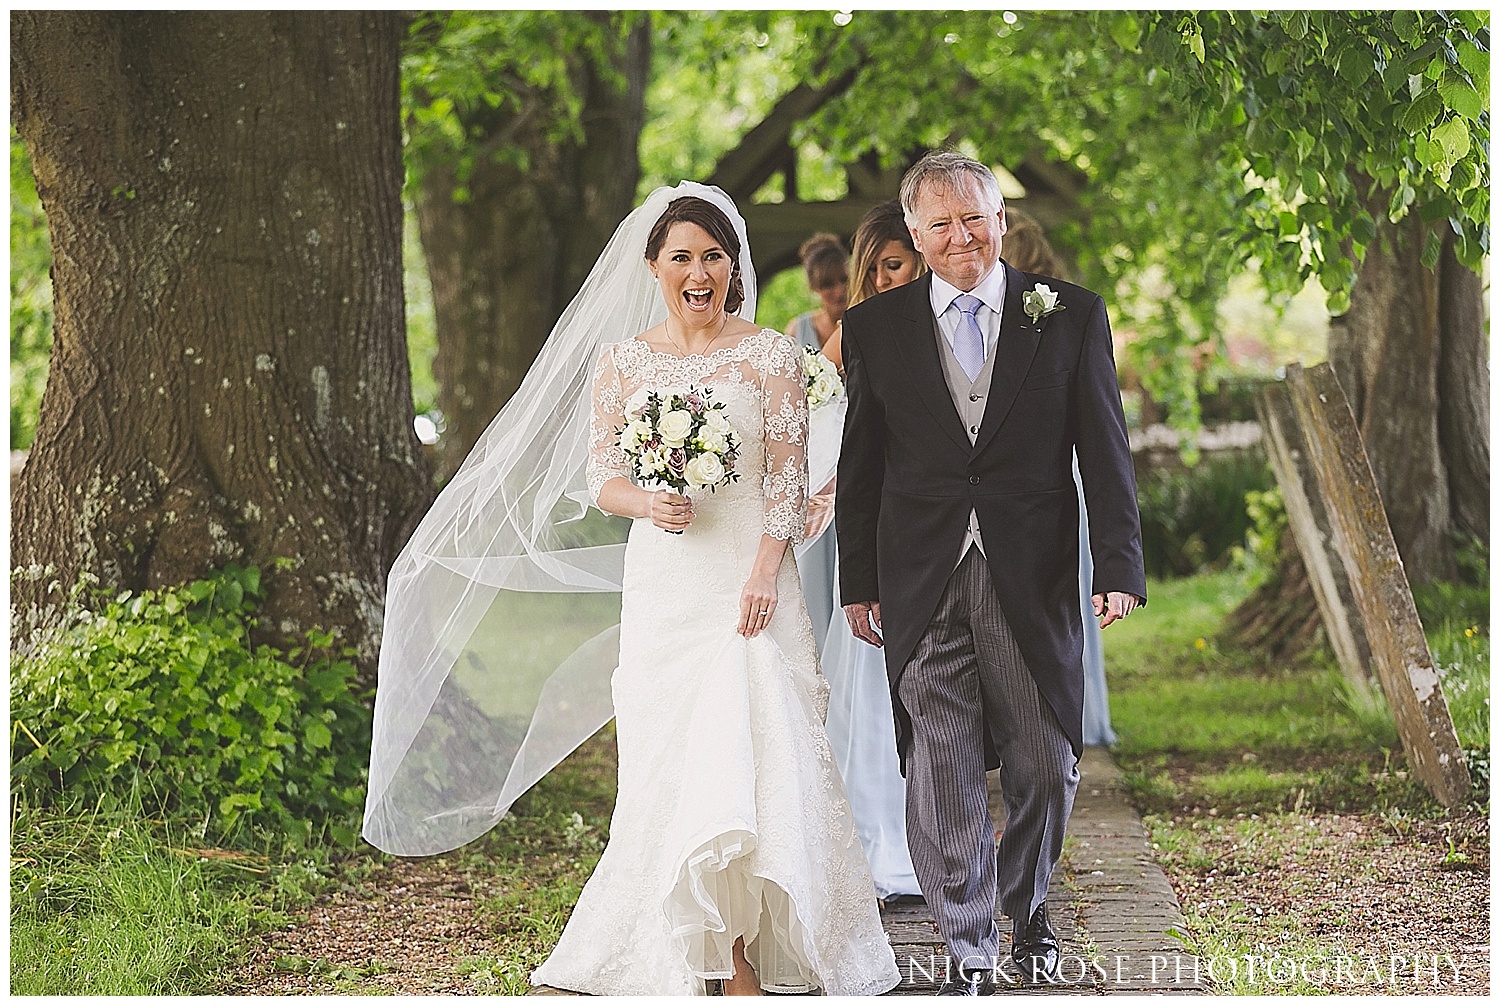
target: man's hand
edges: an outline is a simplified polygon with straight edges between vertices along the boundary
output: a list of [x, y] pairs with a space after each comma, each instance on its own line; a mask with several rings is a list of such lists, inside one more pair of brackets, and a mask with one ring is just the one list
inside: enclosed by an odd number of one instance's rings
[[1138, 606], [1140, 600], [1137, 596], [1127, 592], [1111, 592], [1107, 594], [1096, 594], [1091, 598], [1095, 616], [1102, 618], [1100, 625], [1101, 629], [1126, 616]]
[[883, 640], [875, 630], [882, 628], [879, 602], [862, 602], [843, 606], [853, 636], [877, 648], [883, 647]]

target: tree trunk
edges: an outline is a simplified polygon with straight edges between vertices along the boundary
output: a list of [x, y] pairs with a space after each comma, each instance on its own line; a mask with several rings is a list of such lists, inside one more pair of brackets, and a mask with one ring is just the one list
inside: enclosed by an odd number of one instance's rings
[[1290, 663], [1312, 647], [1319, 638], [1322, 621], [1315, 594], [1291, 531], [1288, 527], [1282, 533], [1275, 572], [1226, 617], [1225, 631], [1236, 647], [1256, 651], [1275, 663]]
[[1439, 300], [1440, 359], [1438, 371], [1440, 445], [1447, 471], [1454, 526], [1464, 543], [1477, 542], [1487, 549], [1489, 537], [1490, 487], [1489, 460], [1489, 370], [1482, 276], [1461, 265], [1454, 256], [1454, 238], [1450, 232], [1445, 242], [1440, 263]]
[[[1328, 354], [1356, 417], [1408, 579], [1413, 584], [1457, 578], [1456, 546], [1472, 542], [1488, 547], [1489, 475], [1489, 388], [1482, 280], [1454, 258], [1452, 231], [1443, 223], [1444, 245], [1435, 270], [1422, 267], [1420, 260], [1428, 229], [1413, 215], [1394, 225], [1381, 221], [1379, 235], [1360, 267], [1348, 314], [1332, 320]], [[1280, 657], [1289, 656], [1288, 643], [1308, 644], [1314, 637], [1296, 619], [1296, 612], [1316, 613], [1315, 599], [1295, 547], [1284, 544], [1276, 573], [1232, 614], [1228, 628], [1238, 643]]]
[[1432, 270], [1420, 264], [1428, 229], [1414, 214], [1397, 224], [1383, 223], [1359, 270], [1348, 313], [1331, 326], [1328, 353], [1356, 416], [1408, 578], [1414, 584], [1456, 578], [1455, 548], [1461, 527], [1486, 540], [1488, 499], [1487, 371], [1482, 323], [1482, 295], [1478, 277], [1457, 262], [1449, 247]]
[[[415, 205], [432, 285], [438, 348], [434, 366], [446, 428], [438, 450], [439, 478], [450, 476], [519, 385], [556, 320], [580, 286], [616, 226], [633, 206], [639, 176], [638, 137], [644, 121], [644, 94], [650, 62], [650, 28], [642, 18], [621, 43], [613, 68], [626, 82], [622, 91], [604, 73], [580, 57], [576, 68], [583, 97], [582, 140], [558, 142], [548, 137], [549, 124], [523, 104], [521, 111], [466, 123], [478, 152], [464, 202], [454, 201], [455, 165], [437, 163], [424, 173]], [[528, 164], [524, 170], [494, 156], [493, 147], [503, 142], [524, 149]]]
[[[316, 626], [338, 631], [371, 672], [378, 645], [385, 575], [431, 493], [413, 429], [402, 295], [399, 19], [388, 13], [112, 13], [55, 11], [12, 14], [12, 115], [30, 152], [51, 235], [56, 312], [55, 346], [34, 449], [17, 484], [12, 535], [14, 642], [55, 621], [63, 596], [81, 573], [91, 573], [108, 589], [141, 589], [185, 581], [229, 561], [266, 565], [262, 636], [278, 640]], [[292, 560], [285, 570], [268, 568], [279, 556]]]

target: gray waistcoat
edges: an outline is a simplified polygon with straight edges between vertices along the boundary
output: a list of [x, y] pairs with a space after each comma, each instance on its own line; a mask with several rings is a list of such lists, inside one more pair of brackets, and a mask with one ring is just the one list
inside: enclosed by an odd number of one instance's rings
[[[934, 318], [932, 327], [946, 383], [953, 403], [962, 421], [971, 444], [977, 439], [991, 385], [995, 352], [988, 351], [980, 372], [971, 383]], [[963, 541], [956, 561], [961, 561], [971, 542], [984, 549], [976, 513], [971, 510], [968, 532]]]

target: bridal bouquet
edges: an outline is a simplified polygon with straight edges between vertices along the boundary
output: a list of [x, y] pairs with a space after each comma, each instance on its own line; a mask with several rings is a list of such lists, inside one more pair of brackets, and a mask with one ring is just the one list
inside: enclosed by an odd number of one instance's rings
[[711, 490], [739, 479], [735, 466], [739, 445], [722, 402], [713, 402], [710, 390], [690, 387], [685, 390], [665, 389], [641, 389], [626, 402], [624, 426], [617, 432], [619, 446], [631, 463], [634, 482], [645, 488], [666, 488], [678, 492]]
[[844, 385], [834, 364], [821, 353], [808, 347], [803, 347], [804, 353], [803, 363], [807, 382], [807, 397], [809, 410], [816, 409], [832, 401], [843, 393]]

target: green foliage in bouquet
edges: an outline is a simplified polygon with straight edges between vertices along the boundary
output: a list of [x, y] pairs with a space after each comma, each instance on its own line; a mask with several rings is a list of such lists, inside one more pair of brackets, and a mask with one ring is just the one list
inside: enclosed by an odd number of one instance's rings
[[244, 827], [278, 827], [295, 842], [305, 841], [320, 824], [337, 840], [351, 845], [363, 800], [371, 714], [352, 689], [356, 669], [328, 632], [309, 631], [304, 644], [285, 651], [249, 642], [256, 605], [262, 596], [259, 569], [230, 566], [202, 580], [162, 590], [120, 594], [92, 611], [82, 611], [34, 653], [14, 662], [11, 682], [12, 794], [36, 806], [84, 801], [106, 808], [138, 794], [147, 813], [196, 822], [196, 831], [223, 839]]

